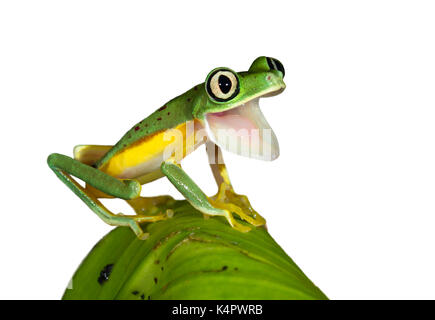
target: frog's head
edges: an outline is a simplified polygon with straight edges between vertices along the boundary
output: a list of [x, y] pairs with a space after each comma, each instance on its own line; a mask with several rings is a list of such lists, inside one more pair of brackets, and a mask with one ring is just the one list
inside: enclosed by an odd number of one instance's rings
[[276, 59], [262, 56], [254, 60], [247, 72], [235, 72], [227, 68], [216, 68], [209, 73], [204, 84], [204, 93], [202, 103], [198, 103], [194, 111], [194, 117], [203, 120], [208, 136], [212, 141], [224, 149], [242, 155], [263, 160], [275, 160], [279, 155], [279, 146], [275, 135], [263, 115], [259, 107], [259, 98], [268, 97], [281, 93], [285, 88], [283, 80], [285, 73], [283, 65]]

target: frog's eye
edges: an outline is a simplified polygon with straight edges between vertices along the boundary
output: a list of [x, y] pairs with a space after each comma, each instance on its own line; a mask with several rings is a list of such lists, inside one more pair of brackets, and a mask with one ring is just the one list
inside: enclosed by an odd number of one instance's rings
[[206, 81], [206, 86], [207, 92], [210, 97], [216, 101], [221, 102], [225, 102], [230, 100], [234, 98], [239, 92], [239, 82], [238, 78], [234, 72], [228, 69], [218, 69], [211, 72]]
[[267, 56], [267, 61], [268, 65], [271, 70], [277, 70], [281, 72], [284, 79], [285, 74], [285, 70], [284, 67], [280, 61], [274, 58], [268, 57]]

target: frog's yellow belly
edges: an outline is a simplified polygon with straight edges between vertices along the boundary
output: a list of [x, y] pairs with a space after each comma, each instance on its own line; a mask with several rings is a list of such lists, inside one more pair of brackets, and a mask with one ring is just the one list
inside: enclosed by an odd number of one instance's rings
[[107, 161], [99, 170], [117, 178], [126, 179], [138, 179], [142, 184], [156, 179], [161, 177], [160, 168], [161, 163], [169, 158], [174, 156], [178, 162], [199, 145], [190, 146], [190, 138], [194, 136], [194, 130], [190, 133], [186, 133], [186, 124], [182, 124], [173, 129], [157, 132], [138, 141], [130, 146], [123, 149]]

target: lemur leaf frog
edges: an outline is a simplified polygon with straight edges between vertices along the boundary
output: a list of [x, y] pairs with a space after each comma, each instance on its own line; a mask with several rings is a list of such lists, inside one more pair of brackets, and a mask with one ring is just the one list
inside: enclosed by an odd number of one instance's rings
[[[166, 176], [191, 205], [206, 216], [224, 216], [232, 227], [243, 232], [248, 232], [251, 228], [236, 221], [234, 214], [254, 226], [264, 225], [265, 221], [251, 206], [246, 196], [236, 194], [231, 184], [220, 148], [242, 155], [263, 160], [272, 160], [279, 156], [279, 149], [276, 137], [260, 110], [258, 102], [259, 98], [279, 94], [285, 89], [283, 65], [276, 59], [263, 56], [256, 58], [247, 72], [235, 72], [228, 68], [216, 68], [209, 73], [204, 83], [195, 86], [183, 94], [169, 101], [149, 116], [135, 125], [113, 146], [97, 145], [79, 145], [74, 148], [74, 158], [54, 153], [47, 158], [48, 164], [55, 174], [105, 222], [115, 226], [129, 226], [139, 238], [146, 239], [148, 234], [143, 231], [141, 224], [166, 219], [174, 213], [169, 209], [164, 209], [175, 200], [170, 196], [140, 197], [141, 185]], [[218, 185], [218, 194], [208, 198], [195, 183], [181, 168], [180, 161], [205, 142], [210, 164], [215, 179]], [[98, 200], [102, 198], [124, 198], [135, 211], [136, 215], [113, 214]], [[84, 187], [76, 181], [73, 176], [85, 182]]]

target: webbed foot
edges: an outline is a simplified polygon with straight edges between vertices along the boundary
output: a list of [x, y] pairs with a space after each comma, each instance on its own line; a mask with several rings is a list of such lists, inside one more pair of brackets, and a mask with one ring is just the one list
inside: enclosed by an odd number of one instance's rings
[[214, 206], [218, 208], [227, 210], [236, 214], [242, 219], [246, 221], [252, 225], [256, 227], [265, 225], [266, 223], [265, 219], [257, 212], [253, 209], [246, 195], [240, 195], [234, 192], [233, 188], [229, 185], [225, 183], [222, 183], [217, 194], [209, 199], [210, 203]]
[[146, 197], [139, 197], [135, 199], [129, 200], [125, 200], [134, 210], [138, 216], [151, 216], [160, 215], [164, 213], [164, 215], [170, 218], [173, 214], [171, 207], [176, 201], [175, 199], [170, 196], [164, 195], [166, 196]]
[[[116, 215], [117, 218], [127, 222], [126, 224], [130, 227], [139, 239], [144, 240], [149, 237], [149, 233], [144, 232], [143, 228], [142, 228], [141, 224], [146, 223], [155, 222], [165, 220], [169, 218], [169, 215], [165, 212], [154, 215], [145, 215], [141, 214], [135, 215], [126, 215], [120, 214]], [[114, 225], [119, 225], [115, 223]]]

